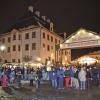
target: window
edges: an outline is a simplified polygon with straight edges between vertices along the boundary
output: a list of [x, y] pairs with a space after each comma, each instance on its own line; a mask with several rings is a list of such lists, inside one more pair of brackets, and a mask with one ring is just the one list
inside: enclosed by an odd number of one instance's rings
[[55, 44], [57, 44], [57, 39], [55, 39]]
[[18, 38], [18, 40], [21, 40], [21, 35], [19, 33]]
[[5, 43], [5, 38], [3, 38], [2, 41], [2, 43]]
[[20, 63], [20, 59], [18, 59], [18, 63]]
[[36, 38], [36, 32], [32, 32], [32, 38]]
[[13, 40], [16, 40], [16, 34], [13, 35]]
[[32, 50], [36, 50], [36, 43], [32, 43]]
[[51, 46], [47, 45], [47, 51], [50, 51], [50, 47]]
[[53, 42], [53, 37], [51, 35], [51, 42]]
[[53, 46], [51, 46], [51, 50], [53, 50]]
[[16, 51], [16, 45], [13, 45], [13, 51]]
[[20, 45], [18, 45], [18, 51], [20, 51]]
[[26, 33], [25, 35], [25, 39], [29, 39], [29, 33]]
[[43, 42], [43, 48], [45, 48], [45, 44]]
[[10, 51], [10, 47], [8, 47], [7, 51], [9, 54]]
[[14, 59], [12, 59], [12, 62], [16, 62], [16, 60]]
[[45, 40], [45, 33], [43, 31], [43, 37]]
[[27, 43], [25, 46], [25, 50], [29, 50], [29, 45]]
[[60, 41], [59, 39], [59, 43], [60, 45]]
[[8, 43], [12, 42], [11, 41], [11, 38], [9, 36], [8, 38]]
[[47, 40], [49, 40], [49, 35], [47, 35]]

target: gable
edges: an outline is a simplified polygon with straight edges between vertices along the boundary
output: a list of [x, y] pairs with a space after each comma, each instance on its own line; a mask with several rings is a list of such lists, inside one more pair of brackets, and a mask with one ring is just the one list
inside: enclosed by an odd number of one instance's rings
[[80, 48], [91, 47], [100, 46], [100, 35], [99, 35], [96, 33], [82, 28], [80, 29], [76, 32], [72, 34], [72, 35], [67, 38], [63, 44], [61, 44], [61, 49], [72, 48]]
[[98, 35], [96, 35], [98, 34], [90, 31], [88, 31], [84, 29], [81, 29], [79, 30], [75, 33], [70, 36], [65, 42], [66, 43], [79, 42], [85, 41], [96, 40], [100, 39], [100, 36]]

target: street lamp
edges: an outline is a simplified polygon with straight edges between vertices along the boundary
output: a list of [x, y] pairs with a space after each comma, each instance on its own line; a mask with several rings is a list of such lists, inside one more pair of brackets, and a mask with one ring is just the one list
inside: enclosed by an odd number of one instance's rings
[[1, 45], [0, 48], [0, 49], [2, 52], [7, 48], [3, 45]]
[[[1, 45], [0, 48], [1, 53], [3, 53], [6, 48], [4, 45]], [[4, 60], [3, 54], [1, 54], [3, 59]]]

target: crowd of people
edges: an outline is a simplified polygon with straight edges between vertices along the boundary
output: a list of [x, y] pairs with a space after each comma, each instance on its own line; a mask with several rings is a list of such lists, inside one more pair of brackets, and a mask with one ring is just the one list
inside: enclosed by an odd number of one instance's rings
[[100, 84], [100, 66], [98, 67], [94, 66], [90, 67], [91, 66], [86, 67], [88, 66], [83, 66], [79, 67], [74, 65], [71, 65], [66, 67], [62, 67], [56, 68], [58, 67], [51, 66], [49, 71], [48, 71], [46, 66], [41, 68], [38, 68], [34, 70], [33, 68], [27, 67], [15, 67], [17, 68], [11, 67], [12, 68], [8, 67], [2, 67], [0, 70], [0, 87], [1, 85], [3, 90], [4, 88], [4, 91], [7, 87], [11, 87], [15, 85], [20, 88], [21, 86], [21, 81], [24, 80], [24, 81], [27, 80], [31, 82], [29, 82], [30, 84], [28, 85], [33, 86], [33, 85], [35, 81], [36, 88], [40, 88], [39, 87], [43, 81], [47, 81], [51, 83], [51, 87], [54, 89], [62, 89], [66, 88], [66, 89], [70, 88], [80, 90], [78, 89], [83, 90], [87, 90], [85, 89], [92, 87], [90, 86], [94, 85], [96, 86]]

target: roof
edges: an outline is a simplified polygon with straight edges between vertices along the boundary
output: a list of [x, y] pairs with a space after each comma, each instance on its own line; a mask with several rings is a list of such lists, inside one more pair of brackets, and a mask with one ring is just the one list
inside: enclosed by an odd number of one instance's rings
[[100, 35], [95, 32], [89, 30], [84, 28], [81, 28], [79, 29], [75, 32], [71, 34], [71, 35], [67, 37], [63, 43], [65, 43], [66, 39], [67, 40], [76, 34], [80, 31], [82, 30], [87, 32], [88, 33], [92, 33], [92, 34], [100, 36]]
[[32, 25], [37, 26], [41, 27], [39, 26], [44, 27], [48, 29], [49, 29], [50, 25], [50, 23], [49, 23], [45, 20], [44, 20], [40, 17], [38, 17], [35, 13], [34, 11], [33, 13], [28, 11], [24, 16], [20, 17], [18, 21], [14, 24], [13, 24], [9, 30], [7, 31], [10, 31], [15, 28], [15, 29], [19, 29], [28, 27]]

